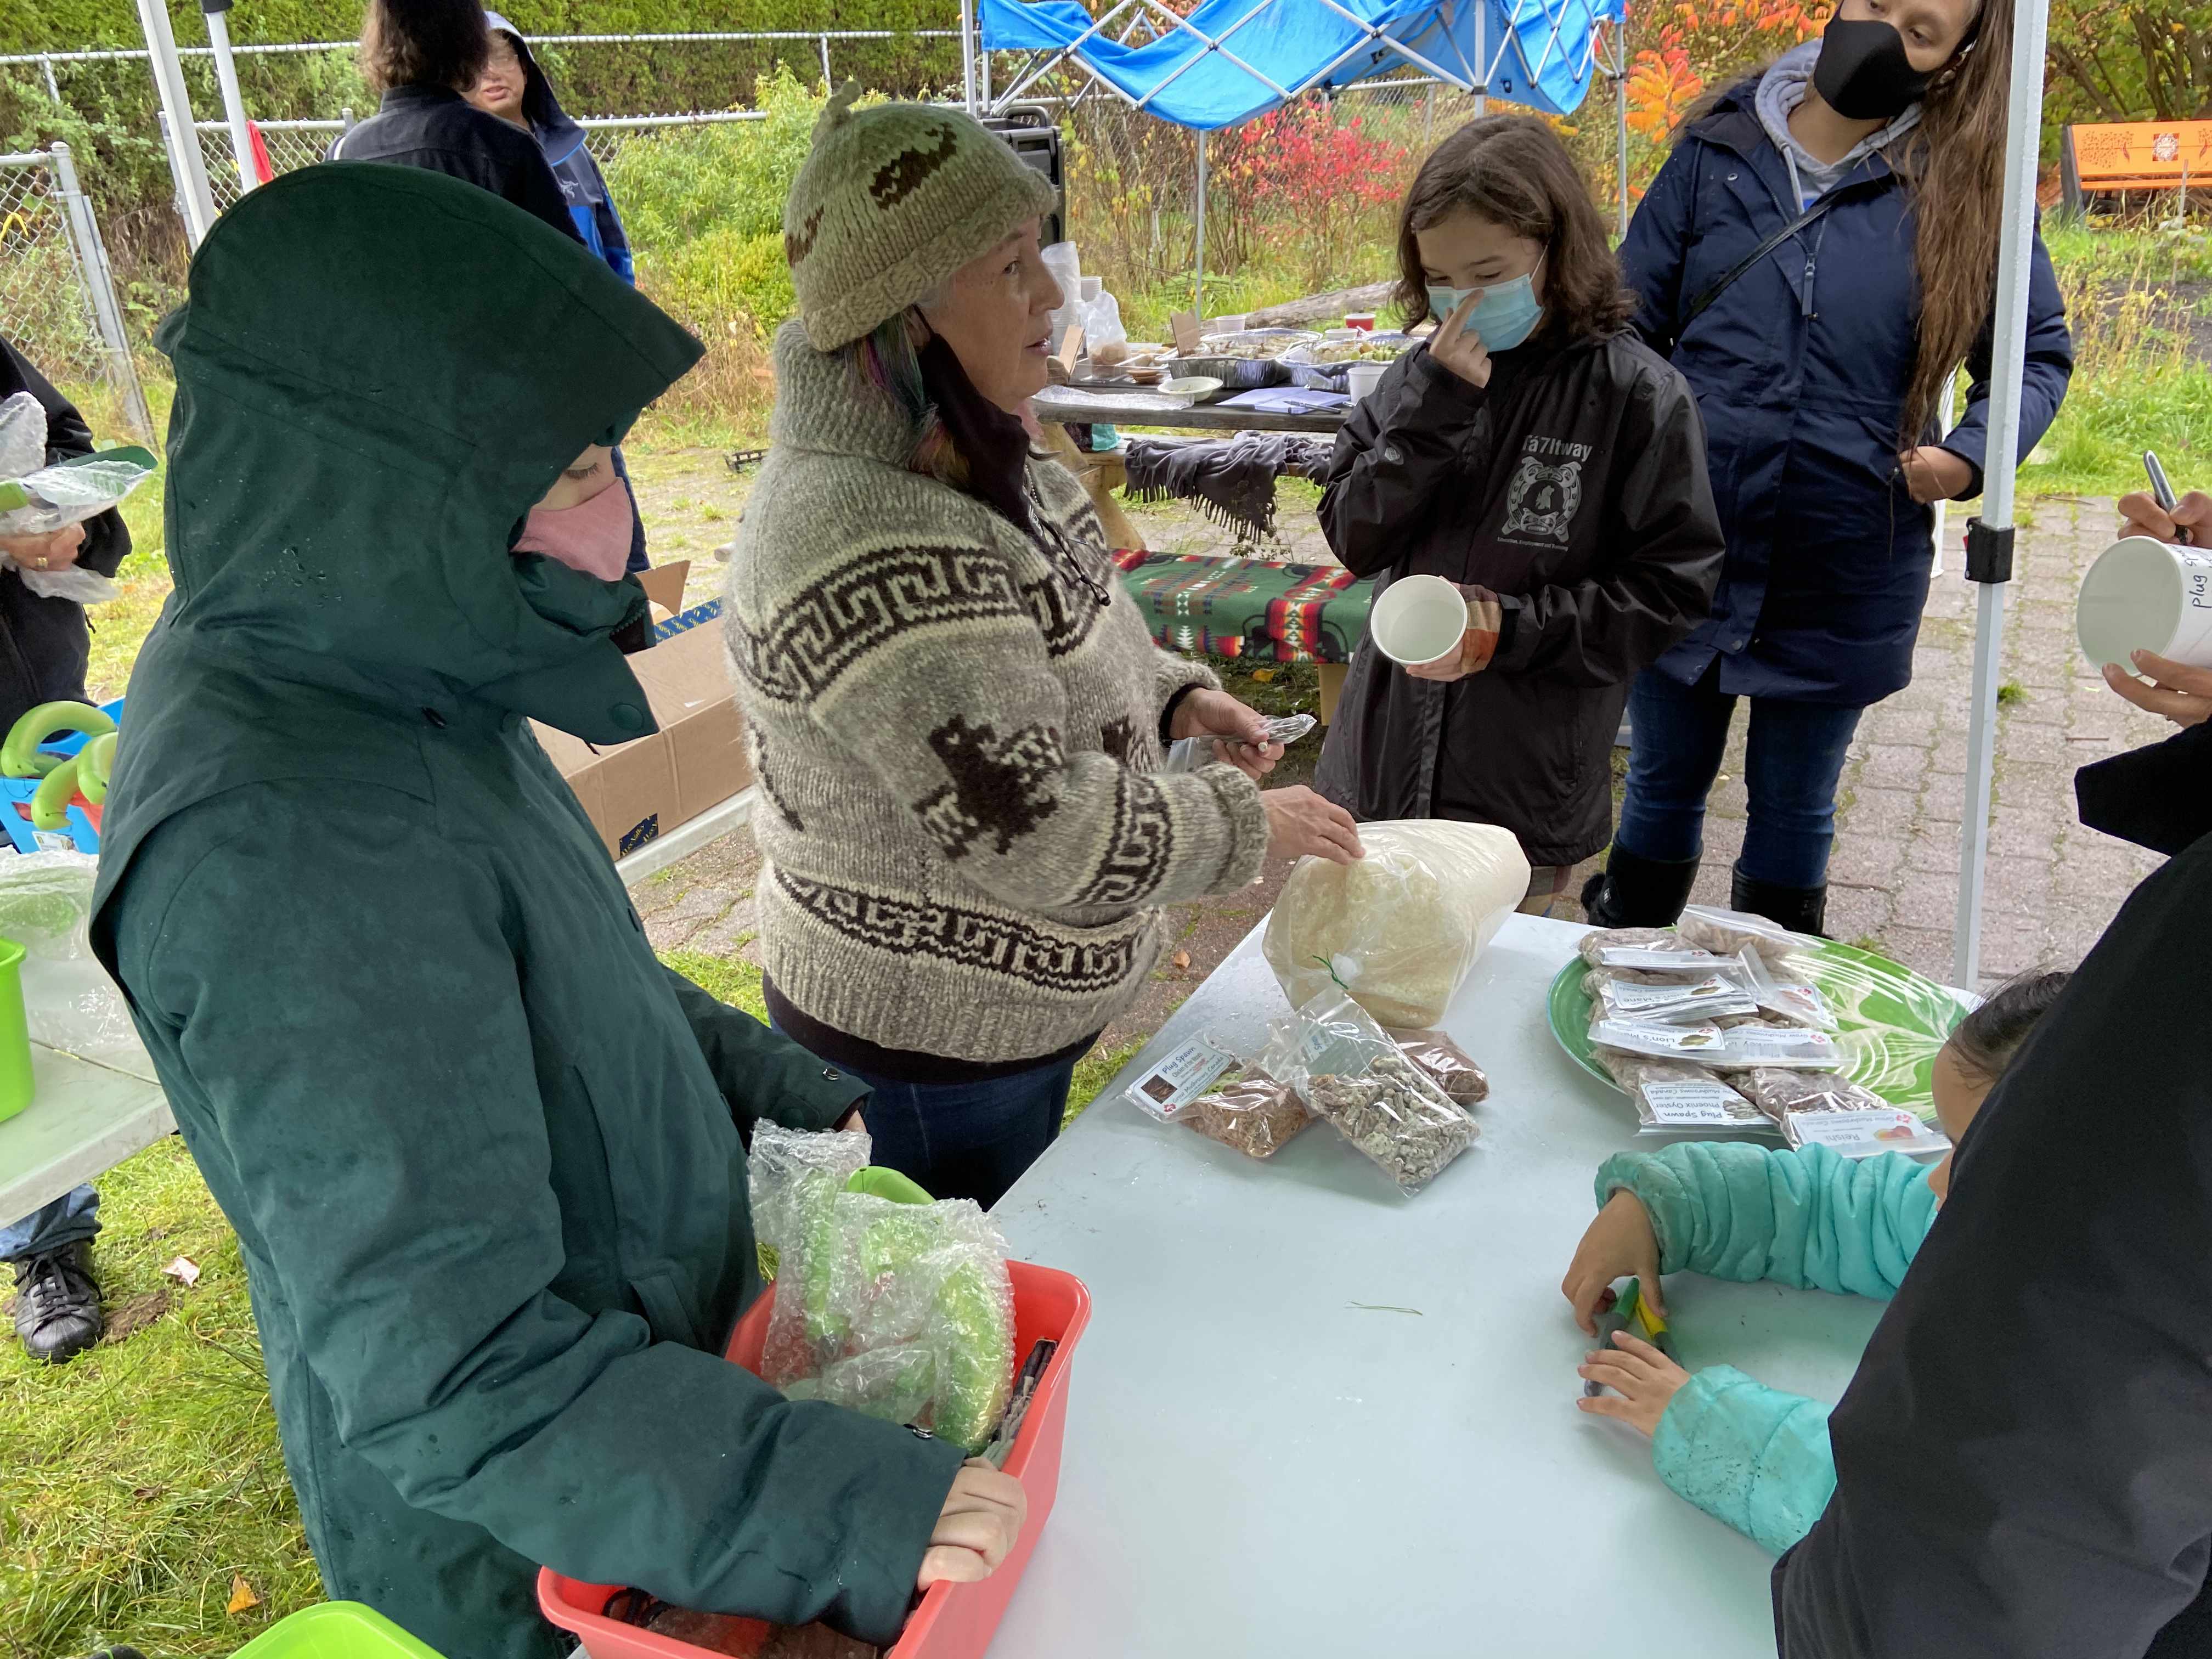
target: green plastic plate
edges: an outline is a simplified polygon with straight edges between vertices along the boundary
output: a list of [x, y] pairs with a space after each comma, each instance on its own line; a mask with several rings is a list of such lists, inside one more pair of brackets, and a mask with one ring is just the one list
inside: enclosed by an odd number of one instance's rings
[[[1971, 1006], [1955, 992], [1887, 958], [1839, 943], [1828, 943], [1814, 951], [1795, 953], [1790, 962], [1820, 987], [1840, 1024], [1837, 1042], [1845, 1054], [1844, 1074], [1893, 1103], [1934, 1122], [1930, 1075], [1935, 1054]], [[1549, 1023], [1555, 1038], [1570, 1058], [1608, 1087], [1619, 1087], [1592, 1057], [1587, 1035], [1592, 1007], [1582, 983], [1587, 967], [1578, 956], [1570, 959], [1553, 981], [1548, 998]]]
[[236, 1651], [232, 1659], [441, 1659], [437, 1653], [369, 1607], [357, 1603], [340, 1601], [313, 1605], [289, 1616]]

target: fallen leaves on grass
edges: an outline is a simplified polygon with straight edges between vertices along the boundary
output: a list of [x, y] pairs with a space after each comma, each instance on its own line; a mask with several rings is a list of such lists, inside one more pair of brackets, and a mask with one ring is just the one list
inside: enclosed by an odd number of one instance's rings
[[188, 1288], [198, 1285], [201, 1276], [201, 1270], [195, 1261], [181, 1255], [173, 1259], [161, 1270], [163, 1277], [172, 1279]]
[[1191, 966], [1192, 957], [1188, 951], [1178, 951], [1171, 959], [1173, 967], [1179, 971], [1187, 971]]
[[226, 1611], [234, 1617], [260, 1605], [261, 1599], [241, 1575], [234, 1574], [230, 1596]]

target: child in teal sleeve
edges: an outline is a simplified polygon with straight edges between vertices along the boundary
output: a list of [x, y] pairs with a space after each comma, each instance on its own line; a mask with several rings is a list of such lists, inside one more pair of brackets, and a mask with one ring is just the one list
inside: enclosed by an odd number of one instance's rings
[[[1660, 1274], [1687, 1270], [1745, 1283], [1762, 1280], [1887, 1299], [1901, 1282], [1948, 1189], [1951, 1156], [1928, 1168], [1894, 1152], [1854, 1162], [1820, 1146], [1790, 1152], [1738, 1142], [1686, 1142], [1607, 1159], [1596, 1177], [1599, 1214], [1584, 1236], [1561, 1287], [1585, 1332], [1613, 1302], [1617, 1279], [1637, 1276], [1642, 1297], [1663, 1316]], [[1624, 1419], [1652, 1437], [1655, 1469], [1679, 1495], [1779, 1554], [1801, 1539], [1825, 1509], [1836, 1482], [1825, 1404], [1767, 1388], [1729, 1365], [1688, 1374], [1655, 1348], [1623, 1332], [1612, 1349], [1590, 1355], [1580, 1374], [1610, 1391], [1579, 1401], [1583, 1411]], [[2046, 973], [2012, 982], [1965, 1018], [1937, 1055], [1933, 1073], [1935, 1107], [1954, 1144], [2069, 976]]]

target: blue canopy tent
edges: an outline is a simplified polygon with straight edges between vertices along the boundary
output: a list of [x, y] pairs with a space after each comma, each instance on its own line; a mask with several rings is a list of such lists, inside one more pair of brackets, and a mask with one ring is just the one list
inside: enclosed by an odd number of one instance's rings
[[[1599, 73], [1615, 82], [1621, 231], [1626, 233], [1626, 0], [1201, 0], [1186, 17], [1160, 0], [1109, 0], [1095, 17], [1074, 0], [962, 0], [965, 95], [970, 112], [998, 112], [1022, 101], [1049, 75], [1071, 68], [1139, 111], [1197, 132], [1194, 203], [1197, 252], [1194, 308], [1203, 314], [1207, 132], [1237, 125], [1315, 91], [1333, 91], [1405, 69], [1474, 94], [1480, 110], [1492, 93], [1525, 106], [1559, 115], [1578, 109]], [[992, 96], [991, 52], [1023, 55], [1003, 94]]]
[[[1185, 18], [1157, 0], [1117, 0], [1095, 18], [1073, 0], [979, 0], [981, 50], [1030, 54], [1005, 97], [1013, 102], [1051, 70], [1072, 64], [1140, 110], [1200, 132], [1235, 126], [1314, 90], [1340, 88], [1377, 74], [1407, 69], [1479, 95], [1493, 94], [1539, 111], [1565, 115], [1580, 106], [1596, 73], [1617, 74], [1604, 55], [1601, 26], [1623, 21], [1626, 0], [1204, 0]], [[1128, 38], [1142, 29], [1152, 37], [1133, 46]]]

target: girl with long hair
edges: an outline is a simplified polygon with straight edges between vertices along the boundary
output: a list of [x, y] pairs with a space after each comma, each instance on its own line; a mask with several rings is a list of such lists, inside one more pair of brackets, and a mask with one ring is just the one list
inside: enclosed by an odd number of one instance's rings
[[[1749, 697], [1748, 823], [1733, 880], [1733, 903], [1808, 933], [1822, 929], [1837, 781], [1862, 713], [1907, 684], [1932, 562], [1932, 502], [1978, 495], [1984, 457], [2014, 0], [1842, 0], [1826, 32], [1695, 112], [1638, 211], [1621, 252], [1645, 337], [1689, 379], [1706, 422], [1711, 475], [1729, 549], [1711, 617], [1639, 678], [1630, 700], [1631, 774], [1607, 870], [1583, 894], [1592, 920], [1607, 926], [1665, 924], [1678, 916], [1698, 872], [1706, 797], [1718, 771], [1736, 701]], [[2020, 454], [2025, 456], [2057, 416], [2073, 356], [2055, 274], [2039, 240], [2033, 260]], [[1962, 362], [1972, 377], [1965, 416], [1948, 429], [1948, 390]]]

